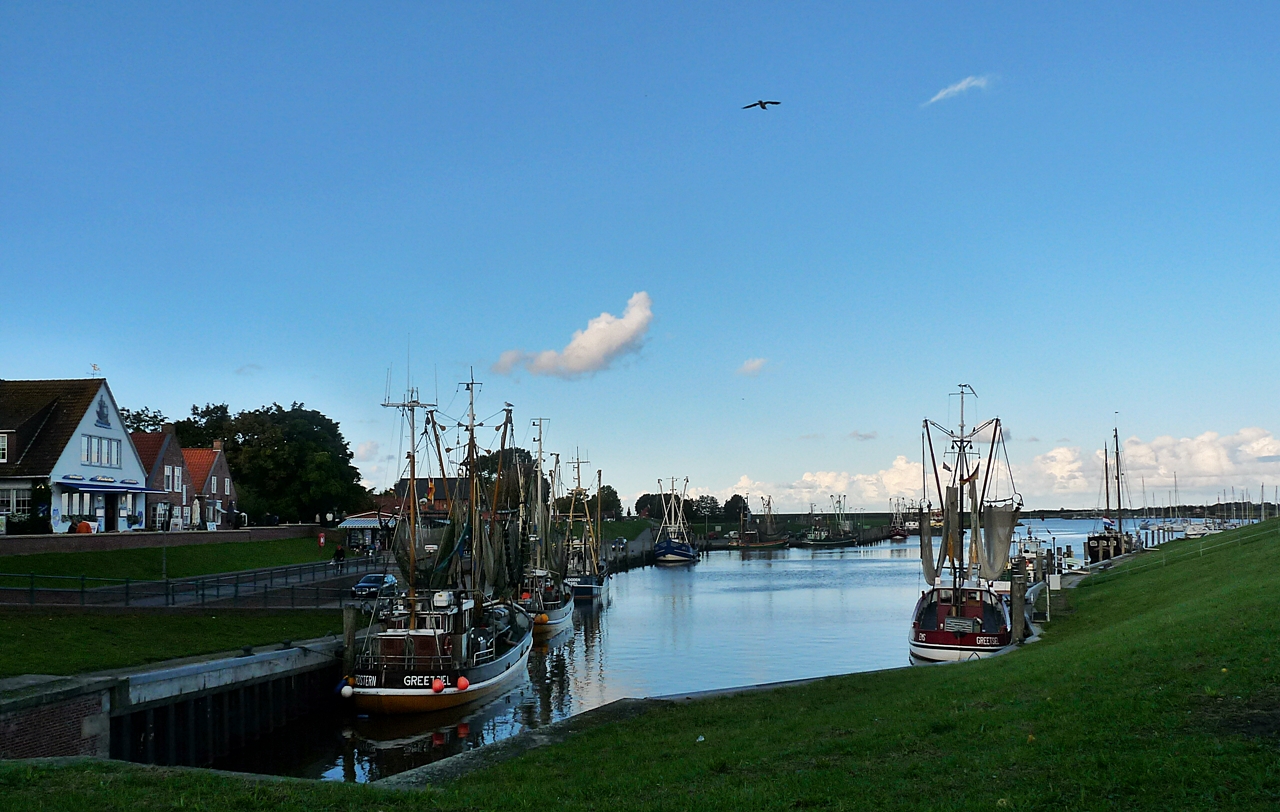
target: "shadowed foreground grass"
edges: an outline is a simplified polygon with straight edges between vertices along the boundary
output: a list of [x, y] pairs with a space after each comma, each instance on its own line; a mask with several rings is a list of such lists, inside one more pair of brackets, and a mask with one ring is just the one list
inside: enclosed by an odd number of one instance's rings
[[341, 614], [336, 611], [208, 611], [200, 613], [89, 613], [58, 611], [45, 613], [0, 609], [0, 677], [28, 674], [66, 675], [138, 665], [175, 658], [238, 649], [245, 645], [262, 645], [288, 640], [305, 640], [343, 632]]
[[[428, 793], [392, 796], [369, 788], [264, 783], [195, 773], [108, 766], [62, 768], [0, 767], [0, 809], [168, 809], [180, 806], [205, 810], [596, 809], [606, 810], [967, 809], [1273, 809], [1280, 805], [1280, 694], [1276, 644], [1280, 637], [1280, 536], [1274, 523], [1245, 533], [1266, 538], [1126, 574], [1102, 576], [1071, 594], [1074, 612], [1054, 622], [1044, 639], [1016, 654], [975, 664], [853, 675], [793, 689], [664, 707], [624, 723], [603, 726]], [[1168, 545], [1171, 553], [1194, 551], [1197, 541]], [[1206, 546], [1232, 540], [1225, 534], [1206, 540]]]
[[[334, 547], [333, 542], [321, 550], [315, 537], [269, 541], [226, 542], [158, 548], [0, 556], [0, 573], [44, 575], [119, 579], [160, 580], [162, 576], [162, 557], [167, 557], [168, 578], [181, 578], [244, 570], [322, 561], [332, 558]], [[25, 581], [11, 579], [5, 584], [21, 588]], [[40, 586], [52, 586], [42, 582]]]

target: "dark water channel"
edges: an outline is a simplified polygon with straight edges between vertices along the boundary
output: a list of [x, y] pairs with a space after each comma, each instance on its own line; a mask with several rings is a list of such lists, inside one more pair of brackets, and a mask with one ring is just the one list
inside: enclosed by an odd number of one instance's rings
[[[441, 714], [393, 717], [358, 717], [336, 699], [332, 710], [288, 727], [216, 764], [218, 768], [357, 782], [374, 780], [559, 720], [623, 697], [646, 697], [908, 665], [907, 635], [911, 610], [924, 585], [918, 558], [918, 539], [905, 542], [832, 550], [789, 549], [746, 553], [717, 550], [692, 567], [637, 569], [613, 577], [605, 603], [576, 609], [572, 627], [536, 647], [529, 661], [527, 680], [483, 706]], [[1083, 537], [1086, 528], [1059, 521], [1058, 537]], [[1035, 523], [1038, 536], [1053, 530]]]

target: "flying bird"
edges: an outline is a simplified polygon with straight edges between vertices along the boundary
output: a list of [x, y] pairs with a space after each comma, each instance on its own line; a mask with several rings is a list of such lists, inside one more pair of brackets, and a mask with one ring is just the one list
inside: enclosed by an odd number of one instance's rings
[[745, 106], [741, 109], [750, 109], [756, 107], [758, 107], [763, 110], [767, 110], [767, 105], [779, 105], [782, 103], [778, 101], [770, 101], [760, 100], [756, 102]]

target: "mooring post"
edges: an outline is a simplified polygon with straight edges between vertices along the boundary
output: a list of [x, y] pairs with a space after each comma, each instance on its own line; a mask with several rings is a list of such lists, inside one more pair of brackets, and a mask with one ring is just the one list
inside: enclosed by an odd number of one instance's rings
[[358, 607], [349, 605], [343, 608], [343, 637], [344, 651], [343, 656], [344, 676], [350, 676], [354, 669], [355, 647], [356, 630], [359, 619]]
[[1023, 641], [1025, 634], [1025, 595], [1026, 583], [1025, 558], [1019, 558], [1013, 560], [1011, 584], [1012, 636], [1012, 643], [1019, 644]]

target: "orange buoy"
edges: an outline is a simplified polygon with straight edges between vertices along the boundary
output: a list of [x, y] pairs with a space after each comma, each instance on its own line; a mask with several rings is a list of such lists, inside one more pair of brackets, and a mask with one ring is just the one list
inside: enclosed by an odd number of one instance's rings
[[436, 678], [432, 683], [432, 688], [433, 692], [438, 693], [442, 692], [445, 686], [443, 680]]
[[542, 613], [537, 616], [536, 621], [540, 624], [546, 624], [549, 622], [549, 618], [546, 613]]
[[463, 691], [467, 690], [470, 684], [468, 679], [464, 676], [460, 676], [457, 681], [457, 686], [458, 690]]

